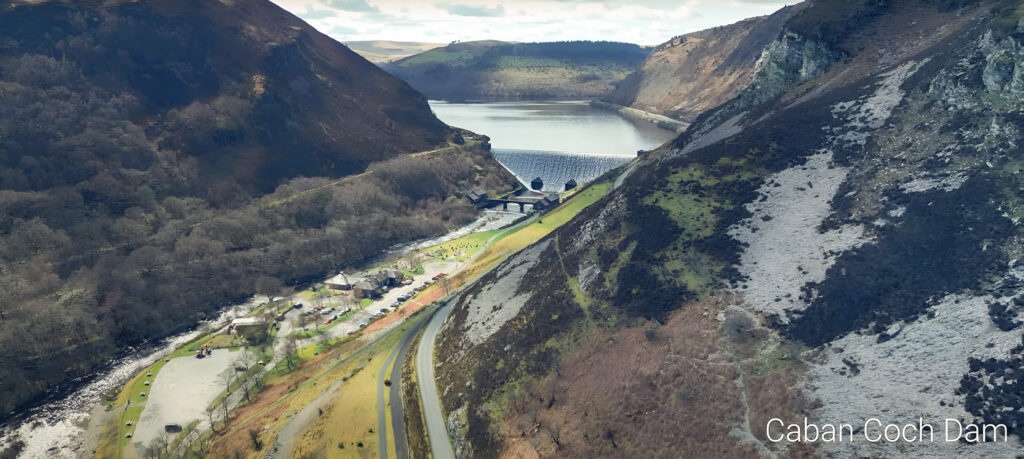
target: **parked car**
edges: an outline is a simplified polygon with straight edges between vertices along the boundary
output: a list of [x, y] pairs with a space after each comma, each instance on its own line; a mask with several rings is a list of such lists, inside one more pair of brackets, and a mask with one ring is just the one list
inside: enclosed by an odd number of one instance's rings
[[303, 306], [303, 304], [301, 303], [295, 303], [293, 306], [294, 309], [301, 309]]
[[401, 302], [399, 301], [395, 301], [391, 306], [391, 308], [398, 308], [401, 304]]
[[350, 330], [345, 333], [349, 336], [354, 335], [356, 332], [356, 330]]
[[372, 313], [370, 317], [371, 319], [375, 319], [379, 317], [380, 317], [381, 314], [379, 313]]
[[391, 312], [386, 308], [382, 308], [381, 310], [380, 308], [380, 313], [383, 314], [388, 314], [386, 313]]
[[359, 328], [363, 328], [367, 326], [367, 325], [364, 321], [363, 323], [359, 323], [358, 326]]
[[328, 318], [327, 320], [322, 323], [325, 325], [332, 323], [334, 319], [332, 318]]

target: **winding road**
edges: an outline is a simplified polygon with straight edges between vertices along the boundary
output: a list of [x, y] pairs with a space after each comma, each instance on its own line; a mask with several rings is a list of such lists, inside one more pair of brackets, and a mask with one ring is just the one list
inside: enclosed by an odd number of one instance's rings
[[[389, 396], [392, 415], [393, 436], [396, 443], [396, 454], [399, 459], [409, 459], [408, 443], [405, 430], [403, 405], [401, 395], [401, 386], [402, 364], [404, 357], [411, 345], [413, 339], [431, 315], [416, 319], [417, 323], [405, 333], [385, 361], [378, 375], [378, 388], [377, 392], [378, 412], [379, 449], [381, 459], [388, 459], [387, 444], [387, 424], [386, 419], [387, 403], [385, 399], [386, 386], [385, 382], [390, 379], [390, 392]], [[388, 367], [394, 362], [390, 378], [388, 378]]]
[[[438, 459], [453, 459], [455, 456], [447, 429], [443, 411], [437, 389], [434, 371], [434, 351], [437, 334], [447, 317], [458, 292], [453, 292], [442, 306], [426, 319], [427, 324], [418, 348], [415, 363], [425, 421], [433, 458]], [[515, 231], [537, 220], [539, 216], [535, 215], [494, 235], [486, 241], [481, 249], [472, 255], [461, 267], [469, 266], [473, 260], [483, 254], [488, 246], [498, 238], [510, 232]], [[463, 289], [476, 280], [466, 282]], [[399, 419], [394, 414], [392, 419]], [[402, 442], [408, 442], [403, 437]], [[408, 448], [404, 454], [408, 455]], [[404, 422], [402, 428], [404, 434]]]
[[454, 459], [455, 455], [449, 437], [437, 389], [433, 361], [436, 336], [440, 328], [443, 324], [451, 308], [451, 300], [434, 313], [426, 327], [420, 345], [417, 350], [416, 367], [424, 413], [432, 454], [435, 459]]

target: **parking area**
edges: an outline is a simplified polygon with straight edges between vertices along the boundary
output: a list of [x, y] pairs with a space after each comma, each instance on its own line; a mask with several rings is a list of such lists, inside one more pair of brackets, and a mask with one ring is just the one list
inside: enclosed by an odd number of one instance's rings
[[167, 424], [177, 424], [184, 426], [195, 420], [200, 420], [204, 426], [207, 422], [206, 408], [225, 388], [221, 375], [225, 373], [235, 371], [232, 364], [238, 357], [238, 352], [225, 349], [215, 349], [206, 358], [180, 357], [172, 359], [164, 365], [149, 387], [146, 404], [133, 436], [133, 443], [137, 449], [143, 448], [163, 433]]
[[405, 304], [400, 298], [407, 298], [413, 295], [428, 282], [432, 282], [435, 277], [457, 267], [458, 262], [451, 260], [434, 260], [423, 263], [424, 274], [410, 277], [412, 282], [390, 288], [366, 306], [361, 307], [350, 297], [351, 293], [346, 292], [324, 301], [324, 309], [333, 308], [330, 313], [324, 315], [319, 311], [313, 312], [313, 306], [309, 304], [304, 304], [302, 311], [309, 314], [309, 323], [304, 329], [311, 330], [317, 327], [324, 327], [327, 319], [337, 314], [342, 316], [345, 309], [351, 308], [356, 310], [346, 317], [341, 317], [340, 322], [331, 326], [319, 336], [304, 339], [300, 344], [304, 345], [319, 339], [332, 339], [344, 337], [351, 332], [355, 332], [360, 329], [359, 324], [369, 324], [375, 320], [387, 314], [392, 314], [401, 309], [401, 304]]

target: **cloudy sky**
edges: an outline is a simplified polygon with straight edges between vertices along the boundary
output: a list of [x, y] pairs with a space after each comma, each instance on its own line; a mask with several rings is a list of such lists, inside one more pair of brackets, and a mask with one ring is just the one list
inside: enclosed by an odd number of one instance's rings
[[521, 1], [465, 0], [273, 0], [278, 4], [339, 41], [376, 40], [420, 41], [445, 43], [458, 40], [494, 39], [512, 41], [548, 41], [582, 39], [623, 41], [649, 45], [659, 44], [676, 35], [734, 22], [749, 17], [772, 13], [788, 2], [769, 0], [525, 0]]

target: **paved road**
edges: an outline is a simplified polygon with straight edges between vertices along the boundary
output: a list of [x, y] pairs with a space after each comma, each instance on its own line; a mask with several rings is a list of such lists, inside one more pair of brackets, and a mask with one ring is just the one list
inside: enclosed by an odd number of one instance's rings
[[451, 308], [452, 301], [450, 301], [437, 311], [431, 318], [425, 329], [420, 345], [417, 350], [416, 367], [424, 412], [433, 458], [438, 459], [453, 459], [455, 455], [448, 434], [445, 420], [439, 398], [434, 373], [434, 352], [436, 335], [443, 324]]
[[[454, 453], [448, 433], [444, 416], [437, 390], [433, 361], [436, 337], [439, 330], [449, 313], [456, 295], [450, 295], [447, 303], [433, 313], [430, 317], [418, 348], [415, 363], [419, 385], [422, 405], [433, 457], [437, 459], [444, 459], [455, 458]], [[538, 214], [533, 216], [494, 235], [485, 242], [483, 247], [461, 265], [459, 270], [470, 265], [473, 260], [483, 254], [486, 248], [496, 239], [505, 234], [523, 227], [537, 220]], [[472, 284], [472, 280], [465, 285]]]
[[386, 402], [385, 397], [386, 386], [385, 383], [388, 373], [388, 366], [393, 362], [401, 347], [401, 343], [398, 344], [388, 356], [379, 372], [378, 377], [377, 399], [378, 417], [379, 455], [381, 459], [388, 459], [387, 444]]
[[401, 459], [409, 458], [409, 453], [404, 421], [404, 410], [401, 392], [402, 363], [414, 337], [430, 317], [429, 315], [423, 315], [402, 337], [386, 360], [378, 376], [378, 423], [380, 454], [381, 459], [387, 459], [387, 433], [385, 391], [388, 391], [385, 381], [389, 379], [387, 374], [388, 366], [394, 361], [394, 367], [391, 373], [390, 398], [393, 431], [392, 435], [395, 439], [397, 457]]

